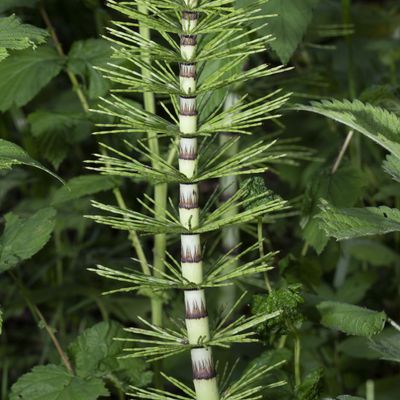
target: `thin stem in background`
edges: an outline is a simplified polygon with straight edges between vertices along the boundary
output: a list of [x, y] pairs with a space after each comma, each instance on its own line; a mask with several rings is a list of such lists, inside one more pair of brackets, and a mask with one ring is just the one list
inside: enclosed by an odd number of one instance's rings
[[[166, 234], [157, 234], [154, 238], [153, 260], [154, 272], [154, 276], [158, 278], [162, 276], [166, 251]], [[167, 184], [155, 184], [154, 192], [155, 214], [157, 218], [163, 219], [165, 215], [167, 203]], [[162, 326], [162, 299], [156, 297], [152, 299], [152, 324]], [[154, 93], [147, 92], [143, 93], [144, 105], [145, 110], [154, 114], [156, 113], [156, 106]], [[150, 131], [147, 134], [151, 153], [158, 156], [160, 154], [158, 138], [156, 132]], [[145, 40], [150, 40], [150, 29], [139, 21], [139, 33]], [[141, 68], [141, 74], [144, 81], [150, 80], [150, 71], [145, 68]], [[148, 10], [146, 4], [138, 4], [138, 11], [144, 14], [148, 14]], [[151, 61], [148, 55], [142, 55], [141, 59], [149, 65]], [[153, 157], [152, 162], [153, 169], [158, 167], [158, 161]]]
[[[66, 57], [61, 43], [58, 37], [54, 27], [42, 2], [38, 9], [50, 33], [58, 54], [64, 58]], [[75, 74], [66, 67], [66, 72], [69, 78], [73, 88], [78, 98], [85, 113], [89, 113], [90, 110], [88, 101]], [[141, 243], [136, 232], [130, 229], [129, 236], [133, 246], [138, 256], [143, 272], [148, 274], [149, 270], [147, 261], [142, 248]], [[126, 208], [125, 203], [123, 200], [122, 194], [119, 188], [115, 188], [113, 192], [116, 199], [117, 203], [120, 208]], [[101, 152], [104, 154], [105, 150], [101, 148]]]
[[22, 296], [26, 302], [34, 318], [39, 320], [45, 329], [50, 338], [62, 361], [68, 372], [74, 375], [74, 371], [67, 355], [62, 348], [62, 347], [54, 333], [52, 329], [48, 324], [42, 313], [36, 305], [32, 303], [26, 289], [22, 283], [15, 275], [13, 272], [9, 271], [10, 275], [18, 287]]
[[[265, 254], [264, 249], [263, 225], [262, 218], [263, 217], [259, 217], [257, 223], [257, 233], [260, 257], [263, 258]], [[263, 274], [267, 291], [270, 293], [272, 292], [272, 289], [267, 270]]]
[[294, 337], [294, 367], [295, 381], [295, 385], [298, 386], [301, 384], [301, 366], [300, 362], [301, 350], [301, 344], [300, 337], [298, 333], [299, 332], [295, 332]]

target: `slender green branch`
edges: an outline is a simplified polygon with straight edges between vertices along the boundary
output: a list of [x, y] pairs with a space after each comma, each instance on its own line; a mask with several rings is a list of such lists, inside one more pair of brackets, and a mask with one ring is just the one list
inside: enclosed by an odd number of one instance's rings
[[[42, 2], [39, 7], [40, 13], [51, 35], [53, 42], [60, 57], [65, 58], [66, 56], [61, 43], [49, 16]], [[78, 98], [85, 113], [89, 113], [90, 110], [88, 101], [76, 76], [71, 70], [66, 67], [66, 72], [69, 78], [73, 88]], [[149, 274], [150, 272], [146, 258], [140, 241], [136, 232], [130, 229], [129, 236], [133, 246], [138, 256], [143, 272]], [[126, 208], [126, 206], [119, 188], [115, 188], [113, 192], [119, 207]], [[101, 148], [101, 152], [104, 154], [105, 150]]]
[[67, 355], [62, 348], [62, 347], [54, 333], [52, 329], [48, 324], [42, 313], [36, 305], [32, 303], [26, 289], [22, 283], [15, 275], [13, 272], [9, 271], [10, 275], [20, 290], [22, 296], [26, 302], [31, 313], [34, 318], [39, 320], [44, 327], [60, 357], [64, 365], [69, 372], [73, 375], [74, 371], [69, 359]]
[[[263, 226], [263, 222], [262, 217], [259, 217], [257, 221], [257, 233], [259, 249], [260, 256], [261, 258], [265, 256], [264, 247], [264, 243]], [[272, 289], [267, 270], [264, 273], [264, 278], [267, 291], [270, 293], [272, 292]]]
[[298, 387], [301, 383], [301, 366], [300, 362], [301, 350], [301, 342], [300, 337], [297, 331], [294, 334], [294, 367], [295, 383]]

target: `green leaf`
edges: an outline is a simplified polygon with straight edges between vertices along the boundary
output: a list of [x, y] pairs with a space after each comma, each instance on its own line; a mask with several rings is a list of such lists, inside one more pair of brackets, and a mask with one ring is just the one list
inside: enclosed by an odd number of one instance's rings
[[352, 101], [344, 100], [342, 101], [336, 100], [317, 102], [312, 102], [311, 105], [300, 105], [295, 108], [299, 110], [308, 111], [320, 114], [344, 124], [353, 129], [363, 134], [380, 145], [393, 154], [400, 158], [400, 120], [397, 115], [382, 108], [363, 103], [357, 100]]
[[338, 209], [324, 202], [322, 205], [322, 212], [316, 216], [320, 221], [320, 225], [324, 230], [328, 236], [332, 236], [339, 240], [349, 239], [363, 236], [383, 234], [400, 231], [400, 210], [391, 208], [384, 206], [378, 207], [356, 208], [348, 208]]
[[0, 61], [8, 56], [7, 49], [16, 50], [22, 50], [30, 47], [35, 48], [37, 44], [44, 43], [48, 35], [47, 31], [28, 24], [22, 24], [20, 20], [14, 15], [4, 18], [0, 18]]
[[78, 376], [83, 377], [93, 376], [102, 377], [113, 375], [122, 387], [124, 382], [138, 386], [142, 386], [148, 384], [151, 380], [152, 373], [147, 370], [148, 365], [139, 359], [121, 359], [120, 356], [124, 355], [123, 350], [126, 346], [127, 342], [114, 340], [116, 338], [125, 338], [129, 335], [124, 331], [122, 326], [118, 323], [112, 321], [110, 322], [101, 322], [86, 330], [68, 347], [75, 365]]
[[30, 49], [23, 50], [11, 55], [5, 60], [0, 63], [0, 111], [5, 111], [9, 109], [13, 106], [23, 106], [33, 98], [56, 76], [60, 73], [63, 65], [63, 61], [52, 47], [42, 46], [34, 50]]
[[54, 208], [49, 207], [40, 210], [28, 218], [23, 218], [11, 213], [6, 214], [5, 219], [5, 228], [3, 234], [0, 239], [0, 272], [3, 272], [11, 268], [20, 262], [28, 259], [41, 250], [48, 241], [54, 228], [56, 212]]
[[88, 82], [88, 93], [90, 98], [95, 99], [105, 94], [109, 87], [108, 81], [103, 78], [101, 73], [96, 70], [95, 67], [105, 67], [110, 60], [112, 52], [109, 42], [101, 39], [90, 39], [74, 42], [68, 55], [68, 68], [75, 73], [79, 75]]
[[1, 0], [0, 7], [0, 12], [3, 12], [15, 7], [34, 7], [38, 1], [39, 0]]
[[1, 139], [0, 140], [0, 169], [9, 169], [15, 165], [26, 165], [38, 168], [48, 173], [62, 182], [64, 181], [54, 173], [40, 164], [40, 163], [31, 158], [27, 152], [17, 145], [11, 142]]
[[300, 324], [303, 319], [299, 311], [299, 307], [304, 301], [300, 293], [301, 286], [297, 284], [298, 285], [290, 285], [286, 288], [279, 288], [267, 295], [254, 295], [252, 311], [255, 314], [269, 314], [277, 311], [281, 311], [281, 314], [274, 318], [259, 326], [259, 330], [262, 331], [267, 327], [268, 331], [272, 328], [281, 332], [285, 333], [292, 330], [295, 326]]
[[68, 181], [66, 185], [58, 189], [55, 193], [52, 200], [52, 205], [56, 206], [61, 204], [75, 200], [85, 196], [88, 196], [99, 192], [108, 190], [115, 187], [115, 182], [112, 178], [104, 176], [98, 175], [83, 175], [73, 178]]
[[31, 126], [32, 135], [37, 139], [41, 154], [57, 168], [67, 155], [68, 151], [72, 149], [71, 145], [77, 144], [90, 137], [92, 127], [92, 123], [84, 113], [68, 112], [59, 112], [37, 111], [32, 113], [28, 117], [28, 121]]
[[357, 239], [353, 240], [344, 242], [346, 252], [356, 259], [360, 261], [366, 262], [374, 266], [388, 266], [396, 262], [400, 261], [400, 256], [394, 251], [389, 247], [379, 242], [367, 239]]
[[306, 377], [302, 382], [296, 389], [296, 395], [297, 395], [296, 399], [301, 400], [320, 400], [320, 394], [322, 387], [322, 379], [323, 369], [317, 369], [306, 376]]
[[400, 363], [400, 334], [396, 332], [390, 336], [381, 338], [373, 341], [370, 345], [371, 349], [379, 353], [382, 359], [395, 362]]
[[392, 177], [395, 181], [400, 182], [400, 159], [395, 156], [391, 154], [387, 155], [386, 159], [383, 164], [383, 168], [385, 172], [392, 176]]
[[380, 333], [383, 329], [387, 318], [385, 313], [375, 311], [365, 308], [349, 304], [329, 301], [325, 301], [320, 303], [317, 307], [322, 317], [321, 321], [322, 325], [332, 329], [336, 329], [351, 335], [355, 335], [371, 337]]
[[62, 367], [50, 364], [45, 366], [35, 366], [32, 371], [24, 375], [12, 386], [11, 391], [10, 400], [96, 400], [100, 396], [105, 396], [109, 394], [101, 379], [91, 377], [86, 379], [71, 375]]
[[[268, 19], [268, 23], [267, 27], [263, 29], [262, 33], [267, 34], [272, 34], [276, 39], [269, 44], [278, 55], [284, 65], [288, 62], [302, 40], [307, 28], [311, 21], [314, 7], [318, 4], [319, 0], [270, 0], [262, 5], [262, 13], [266, 15], [277, 14], [277, 16]], [[266, 19], [262, 19], [259, 23], [264, 23]]]

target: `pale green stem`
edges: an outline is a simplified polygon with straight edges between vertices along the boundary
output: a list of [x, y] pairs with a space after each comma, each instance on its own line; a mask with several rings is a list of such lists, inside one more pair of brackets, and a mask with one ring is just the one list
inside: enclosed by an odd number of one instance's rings
[[[265, 254], [264, 249], [264, 245], [263, 226], [262, 217], [261, 217], [259, 218], [258, 219], [257, 226], [258, 242], [259, 248], [259, 252], [261, 259]], [[267, 291], [270, 293], [272, 292], [272, 289], [269, 277], [267, 271], [265, 271], [264, 274], [264, 279]]]
[[[166, 234], [157, 234], [154, 239], [153, 259], [154, 273], [154, 277], [161, 277], [164, 269], [164, 264], [166, 249]], [[167, 184], [156, 184], [154, 190], [155, 214], [157, 218], [164, 218], [167, 204]], [[162, 300], [155, 296], [152, 300], [152, 324], [162, 326]], [[152, 113], [156, 113], [156, 106], [154, 93], [147, 92], [143, 93], [144, 105], [145, 110]], [[152, 154], [159, 155], [159, 146], [157, 133], [150, 131], [147, 134], [149, 143], [149, 147]], [[139, 32], [142, 37], [148, 40], [150, 39], [150, 29], [139, 21]], [[149, 79], [150, 71], [142, 67], [141, 72], [144, 81]], [[148, 14], [148, 10], [145, 4], [138, 4], [138, 11], [144, 14]], [[149, 63], [151, 60], [147, 55], [143, 54], [141, 60]], [[153, 159], [152, 164], [153, 168], [158, 168], [158, 161]]]
[[298, 386], [301, 384], [301, 367], [300, 363], [301, 349], [301, 344], [300, 337], [297, 331], [294, 334], [294, 367], [295, 381], [295, 385]]
[[[192, 345], [191, 356], [193, 375], [193, 381], [197, 400], [219, 400], [220, 396], [215, 371], [211, 348], [203, 344], [211, 339], [208, 316], [205, 290], [200, 287], [203, 282], [203, 269], [201, 239], [199, 234], [191, 233], [191, 229], [199, 225], [199, 193], [198, 183], [180, 184], [179, 214], [181, 223], [189, 232], [181, 235], [181, 265], [183, 277], [193, 284], [198, 285], [198, 289], [184, 290], [185, 304], [185, 320], [188, 337], [188, 343]], [[196, 59], [197, 39], [196, 35], [187, 34], [197, 25], [198, 15], [191, 13], [183, 13], [182, 18], [181, 55], [186, 62], [180, 65], [180, 86], [182, 93], [179, 100], [180, 104], [179, 125], [181, 135], [179, 145], [179, 171], [190, 179], [194, 177], [196, 173], [198, 158], [197, 125], [196, 72], [195, 57]], [[193, 7], [197, 5], [197, 0], [184, 0]]]
[[[54, 44], [59, 55], [64, 58], [66, 57], [63, 48], [52, 23], [43, 4], [41, 4], [39, 9], [42, 17], [51, 35]], [[70, 80], [72, 86], [78, 98], [85, 113], [89, 113], [90, 110], [88, 101], [76, 76], [73, 72], [66, 68], [66, 72]], [[150, 270], [139, 239], [136, 232], [132, 230], [129, 231], [129, 236], [133, 246], [139, 258], [143, 273], [149, 274]], [[120, 208], [126, 208], [126, 206], [119, 188], [115, 188], [113, 192], [116, 199], [117, 203]], [[101, 148], [100, 150], [102, 154], [106, 154], [105, 149]]]

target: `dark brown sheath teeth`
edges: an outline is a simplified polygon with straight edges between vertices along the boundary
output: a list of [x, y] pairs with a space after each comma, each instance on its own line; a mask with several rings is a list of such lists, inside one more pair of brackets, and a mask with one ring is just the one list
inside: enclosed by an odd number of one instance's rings
[[193, 362], [192, 364], [193, 374], [193, 378], [197, 380], [207, 380], [216, 377], [216, 373], [211, 361], [202, 361], [198, 362]]
[[195, 148], [191, 146], [186, 146], [184, 147], [180, 146], [179, 157], [179, 159], [184, 160], [196, 160], [197, 156], [197, 152]]
[[197, 249], [193, 252], [192, 252], [189, 250], [184, 250], [182, 247], [181, 249], [181, 262], [184, 263], [197, 263], [202, 261], [202, 257], [200, 249], [196, 248]]
[[183, 11], [182, 14], [182, 19], [187, 20], [192, 20], [190, 21], [197, 20], [199, 17], [199, 13], [194, 11]]
[[195, 99], [195, 97], [182, 97], [181, 95], [180, 104], [180, 114], [186, 116], [193, 116], [197, 115], [196, 102], [194, 101], [189, 102], [185, 102], [184, 99]]
[[208, 315], [206, 308], [203, 302], [202, 301], [200, 306], [199, 306], [196, 301], [194, 304], [190, 304], [190, 302], [186, 301], [185, 304], [185, 318], [188, 319], [199, 319], [207, 317]]
[[180, 63], [180, 77], [191, 78], [196, 78], [196, 64], [192, 63]]
[[194, 209], [198, 208], [198, 200], [196, 195], [194, 194], [191, 196], [187, 196], [180, 195], [180, 197], [179, 208], [190, 209]]
[[196, 46], [197, 44], [197, 35], [181, 35], [180, 41], [180, 45], [183, 46]]

